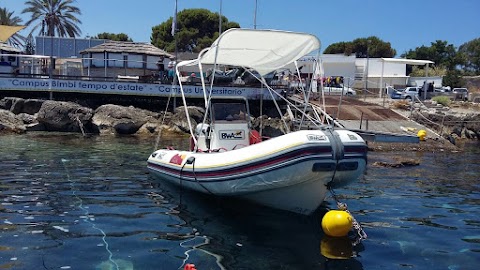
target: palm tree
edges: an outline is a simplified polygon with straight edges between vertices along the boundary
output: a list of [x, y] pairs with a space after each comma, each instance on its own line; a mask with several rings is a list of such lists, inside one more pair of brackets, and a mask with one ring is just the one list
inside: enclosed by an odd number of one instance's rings
[[25, 2], [26, 7], [21, 13], [31, 13], [31, 19], [25, 24], [28, 26], [35, 23], [37, 24], [32, 28], [31, 32], [33, 32], [40, 27], [40, 35], [46, 36], [73, 37], [78, 36], [82, 33], [78, 25], [82, 23], [75, 15], [81, 15], [81, 12], [79, 8], [72, 5], [75, 0], [31, 0]]
[[[0, 25], [15, 26], [20, 26], [22, 22], [21, 18], [17, 16], [13, 16], [14, 12], [10, 12], [5, 8], [0, 8]], [[8, 40], [8, 44], [14, 47], [19, 47], [24, 43], [25, 39], [26, 38], [21, 35], [16, 33], [11, 37]]]

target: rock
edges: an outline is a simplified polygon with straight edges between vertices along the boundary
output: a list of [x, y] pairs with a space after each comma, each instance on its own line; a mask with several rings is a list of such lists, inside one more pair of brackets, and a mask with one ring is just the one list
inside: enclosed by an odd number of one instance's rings
[[46, 100], [34, 99], [26, 99], [24, 102], [22, 111], [21, 112], [33, 115], [36, 113], [38, 113], [42, 105], [45, 101]]
[[44, 125], [47, 131], [79, 132], [83, 130], [89, 133], [90, 127], [89, 123], [93, 115], [93, 110], [91, 109], [72, 102], [64, 102], [47, 100], [43, 103], [37, 115], [38, 122]]
[[0, 109], [7, 110], [9, 110], [11, 106], [11, 100], [8, 99], [8, 98], [4, 98], [0, 100]]
[[[195, 106], [187, 106], [187, 109], [191, 118], [193, 118], [197, 123], [201, 123], [203, 120], [205, 112], [204, 108], [199, 107]], [[176, 115], [185, 115], [185, 108], [184, 106], [180, 106], [180, 107], [175, 108], [174, 113]]]
[[420, 112], [416, 111], [412, 114], [412, 119], [421, 124], [436, 130], [442, 133], [451, 135], [445, 136], [449, 141], [453, 143], [458, 139], [480, 139], [478, 135], [480, 132], [480, 113], [476, 112], [470, 112], [468, 113], [450, 110], [441, 112], [423, 111]]
[[21, 113], [17, 115], [17, 118], [21, 120], [24, 124], [26, 128], [26, 131], [43, 131], [46, 129], [45, 128], [44, 124], [38, 122], [38, 121], [35, 115], [31, 115], [26, 113]]
[[41, 107], [42, 103], [43, 105], [44, 100], [36, 99], [26, 99], [15, 97], [6, 97], [1, 100], [0, 101], [0, 108], [7, 110], [9, 110], [15, 114], [25, 113], [33, 115], [34, 114], [38, 112]]
[[453, 135], [451, 134], [447, 135], [444, 135], [446, 140], [448, 140], [451, 144], [456, 145], [456, 138], [454, 137], [454, 133]]
[[12, 98], [12, 103], [10, 109], [11, 112], [15, 114], [18, 114], [22, 112], [24, 103], [24, 99], [20, 98]]
[[468, 139], [477, 139], [477, 134], [473, 131], [465, 128], [464, 131], [464, 137]]
[[282, 135], [286, 133], [285, 126], [282, 120], [278, 118], [271, 118], [265, 115], [258, 117], [253, 121], [252, 125], [254, 129], [258, 130], [262, 129], [262, 136], [269, 137], [276, 137]]
[[20, 113], [23, 107], [24, 101], [24, 99], [16, 97], [4, 97], [0, 102], [0, 108], [2, 109], [9, 110], [15, 114], [16, 114]]
[[[188, 133], [190, 131], [187, 118], [185, 112], [185, 108], [186, 107], [182, 106], [175, 109], [174, 114], [171, 118], [169, 122], [170, 127], [170, 131]], [[203, 108], [192, 106], [188, 106], [187, 109], [189, 113], [190, 117], [190, 122], [194, 130], [197, 124], [202, 122], [205, 112]]]
[[159, 115], [156, 113], [132, 107], [133, 106], [127, 107], [111, 104], [103, 105], [96, 109], [92, 121], [93, 127], [101, 134], [135, 134], [145, 123], [150, 122], [154, 123], [158, 122]]
[[456, 135], [460, 138], [462, 138], [462, 128], [459, 126], [455, 126], [454, 128], [453, 126], [452, 133]]
[[31, 124], [36, 122], [37, 124], [38, 122], [35, 116], [25, 113], [21, 113], [17, 115], [17, 118], [21, 120], [24, 124]]
[[45, 131], [46, 129], [44, 124], [37, 122], [29, 124], [27, 124], [25, 125], [26, 129], [26, 131]]
[[416, 160], [407, 159], [403, 160], [399, 160], [396, 162], [380, 162], [382, 161], [375, 162], [374, 161], [373, 166], [382, 167], [396, 168], [408, 166], [418, 166], [420, 163]]
[[22, 120], [21, 120], [13, 113], [9, 111], [4, 109], [0, 109], [0, 132], [5, 132], [24, 133], [26, 130], [25, 125], [24, 125]]
[[[158, 131], [159, 133], [161, 129], [160, 125], [154, 123], [148, 122], [147, 122], [139, 128], [139, 130], [135, 133], [138, 135], [151, 135], [158, 134]], [[166, 128], [165, 125], [164, 127]]]

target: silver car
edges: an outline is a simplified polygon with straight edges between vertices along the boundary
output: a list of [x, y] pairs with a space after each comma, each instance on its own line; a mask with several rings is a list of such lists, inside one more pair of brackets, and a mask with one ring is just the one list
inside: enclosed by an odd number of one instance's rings
[[460, 99], [465, 101], [468, 100], [468, 89], [466, 88], [454, 88], [453, 87], [452, 92], [455, 96], [455, 99]]
[[410, 100], [414, 100], [419, 95], [420, 87], [407, 87], [402, 91], [401, 96], [402, 99]]

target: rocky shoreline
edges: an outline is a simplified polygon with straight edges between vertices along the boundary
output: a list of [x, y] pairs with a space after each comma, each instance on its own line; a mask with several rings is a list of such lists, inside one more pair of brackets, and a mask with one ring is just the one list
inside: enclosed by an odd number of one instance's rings
[[[189, 132], [184, 106], [177, 107], [173, 112], [155, 112], [130, 106], [123, 106], [111, 104], [102, 105], [95, 109], [86, 107], [73, 102], [33, 99], [26, 99], [15, 97], [7, 97], [0, 100], [0, 133], [22, 133], [34, 131], [80, 132], [84, 134], [113, 135], [128, 135], [149, 136], [156, 135], [160, 132], [173, 133], [188, 136]], [[282, 120], [270, 118], [264, 115], [261, 119], [256, 117], [253, 122], [254, 128], [258, 128], [262, 125], [265, 136], [273, 137], [283, 133]], [[190, 120], [193, 126], [202, 121], [205, 112], [203, 108], [189, 105]]]
[[[6, 97], [0, 100], [0, 133], [23, 133], [33, 131], [45, 131], [76, 132], [85, 134], [104, 135], [120, 135], [155, 136], [160, 133], [165, 134], [174, 134], [182, 136], [189, 136], [188, 124], [183, 106], [178, 107], [172, 112], [155, 112], [130, 106], [123, 106], [111, 104], [102, 105], [95, 109], [89, 108], [73, 102], [36, 99], [26, 99], [15, 97]], [[417, 144], [379, 143], [369, 143], [369, 150], [374, 151], [458, 151], [462, 149], [458, 147], [465, 140], [480, 140], [480, 113], [467, 113], [459, 114], [442, 110], [415, 110], [410, 118], [435, 131], [439, 136], [428, 139]], [[274, 137], [283, 133], [284, 129], [282, 120], [278, 118], [271, 118], [264, 115], [253, 120], [253, 127], [258, 130], [262, 124], [263, 136]], [[203, 108], [189, 105], [190, 120], [193, 126], [202, 121], [205, 112]]]

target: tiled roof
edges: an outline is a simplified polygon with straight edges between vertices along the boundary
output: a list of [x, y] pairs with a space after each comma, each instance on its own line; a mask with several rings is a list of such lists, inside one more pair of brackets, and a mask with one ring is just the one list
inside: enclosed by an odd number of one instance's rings
[[170, 54], [161, 49], [158, 48], [149, 43], [133, 42], [109, 41], [105, 42], [105, 43], [80, 51], [80, 54], [91, 53], [105, 52], [118, 53], [145, 54], [147, 55], [162, 56], [169, 58], [174, 56]]

